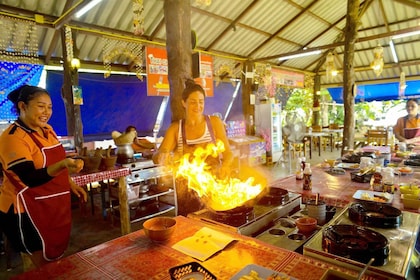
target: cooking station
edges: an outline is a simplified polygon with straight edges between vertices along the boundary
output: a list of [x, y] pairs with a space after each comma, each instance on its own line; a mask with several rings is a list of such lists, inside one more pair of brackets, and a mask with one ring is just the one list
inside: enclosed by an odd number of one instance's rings
[[[420, 219], [419, 215], [414, 213], [402, 211], [400, 215], [393, 213], [390, 218], [386, 218], [383, 224], [380, 223], [381, 217], [380, 212], [385, 213], [388, 211], [400, 211], [388, 205], [371, 204], [367, 207], [375, 207], [378, 209], [363, 209], [362, 214], [364, 218], [354, 216], [355, 211], [360, 205], [355, 202], [346, 207], [343, 211], [339, 213], [320, 231], [313, 236], [304, 246], [303, 254], [309, 256], [338, 265], [352, 269], [359, 270], [363, 269], [370, 258], [375, 257], [376, 259], [369, 267], [366, 274], [379, 276], [389, 279], [411, 279], [406, 276], [414, 274], [413, 269], [415, 265], [412, 260], [415, 246]], [[335, 245], [340, 253], [334, 250]], [[351, 247], [355, 251], [346, 250]]]
[[275, 221], [279, 218], [287, 216], [300, 210], [301, 202], [302, 202], [300, 194], [289, 192], [277, 186], [270, 186], [268, 194], [260, 200], [257, 204], [252, 207], [238, 207], [232, 210], [218, 212], [205, 209], [189, 214], [188, 217], [202, 221], [210, 226], [239, 233], [243, 235], [255, 237], [267, 229], [273, 226]]

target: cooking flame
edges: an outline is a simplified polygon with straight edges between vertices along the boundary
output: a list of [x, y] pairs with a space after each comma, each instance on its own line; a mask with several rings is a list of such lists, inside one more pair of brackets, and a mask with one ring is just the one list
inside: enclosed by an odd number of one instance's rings
[[244, 181], [237, 178], [232, 178], [220, 179], [212, 172], [211, 167], [205, 162], [209, 156], [217, 158], [220, 153], [224, 151], [224, 145], [222, 141], [217, 141], [216, 144], [211, 143], [204, 148], [200, 147], [195, 150], [192, 157], [190, 154], [186, 154], [181, 158], [180, 163], [176, 172], [176, 178], [186, 178], [188, 181], [188, 187], [196, 191], [206, 206], [216, 211], [224, 211], [238, 207], [255, 198], [264, 190], [265, 186], [255, 183], [255, 177], [250, 177]]

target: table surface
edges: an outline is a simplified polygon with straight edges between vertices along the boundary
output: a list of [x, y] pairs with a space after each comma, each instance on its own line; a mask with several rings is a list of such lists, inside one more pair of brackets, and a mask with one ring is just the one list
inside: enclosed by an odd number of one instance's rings
[[[296, 180], [295, 174], [273, 181], [272, 185], [283, 188], [289, 191], [302, 194], [302, 200], [305, 204], [309, 199], [315, 199], [316, 194], [320, 193], [320, 198], [325, 201], [327, 205], [332, 205], [340, 207], [343, 207], [354, 200], [353, 197], [354, 193], [358, 190], [370, 190], [370, 183], [360, 183], [351, 180], [351, 175], [349, 170], [343, 175], [332, 175], [325, 171], [328, 170], [318, 165], [312, 168], [312, 190], [303, 190], [302, 184], [304, 180]], [[400, 198], [400, 194], [399, 190], [396, 190], [393, 195], [392, 206], [405, 211], [420, 213], [420, 211], [415, 209], [405, 209]], [[415, 179], [413, 174], [409, 175], [402, 175], [398, 178], [400, 183], [406, 182], [419, 181]]]
[[175, 243], [192, 235], [204, 226], [200, 221], [178, 215], [175, 232], [167, 242], [155, 243], [149, 240], [145, 235], [143, 229], [75, 254], [53, 263], [48, 264], [36, 270], [19, 275], [12, 279], [157, 279], [170, 279], [169, 268], [196, 261], [207, 269], [219, 279], [229, 279], [248, 264], [255, 264], [287, 274], [298, 279], [320, 279], [327, 270], [331, 268], [356, 277], [357, 272], [319, 261], [306, 256], [270, 245], [256, 239], [234, 233], [226, 233], [238, 240], [231, 243], [224, 249], [203, 262], [198, 261], [172, 248]]

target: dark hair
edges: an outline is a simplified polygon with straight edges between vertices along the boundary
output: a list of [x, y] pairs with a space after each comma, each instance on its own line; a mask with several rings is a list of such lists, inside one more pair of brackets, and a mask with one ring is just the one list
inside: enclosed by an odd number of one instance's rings
[[420, 105], [420, 103], [418, 99], [416, 98], [411, 98], [407, 100], [406, 104], [407, 104], [411, 101], [417, 103], [415, 104]]
[[130, 125], [125, 129], [125, 133], [127, 133], [134, 130], [135, 131], [137, 131], [136, 127], [132, 125]]
[[187, 79], [185, 82], [185, 89], [183, 90], [182, 97], [183, 100], [186, 101], [190, 95], [192, 93], [197, 91], [202, 93], [204, 96], [205, 97], [206, 95], [204, 90], [201, 85], [198, 84], [193, 81], [195, 80]]
[[48, 92], [44, 89], [39, 87], [27, 85], [23, 85], [9, 93], [7, 97], [14, 105], [14, 111], [15, 109], [18, 114], [20, 114], [20, 110], [17, 104], [21, 101], [27, 104], [38, 95], [41, 94], [46, 94], [50, 96]]

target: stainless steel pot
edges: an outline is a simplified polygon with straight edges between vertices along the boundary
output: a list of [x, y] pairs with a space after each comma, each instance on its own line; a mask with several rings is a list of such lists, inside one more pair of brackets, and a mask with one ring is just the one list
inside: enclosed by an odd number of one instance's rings
[[134, 161], [134, 151], [130, 143], [129, 144], [125, 144], [117, 145], [117, 161], [118, 163], [123, 164], [128, 163]]

